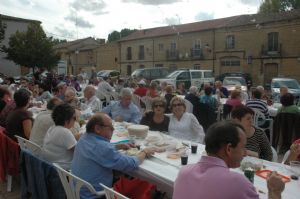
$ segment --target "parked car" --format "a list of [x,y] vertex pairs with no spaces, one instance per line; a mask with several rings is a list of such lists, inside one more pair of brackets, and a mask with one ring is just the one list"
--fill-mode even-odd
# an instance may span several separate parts
[[277,99],[280,93],[280,88],[281,86],[285,86],[288,88],[289,92],[290,93],[294,95],[297,100],[297,102],[300,97],[300,87],[298,82],[296,79],[288,78],[273,78],[271,82],[271,91],[272,97],[273,99]]
[[142,78],[150,81],[154,79],[162,78],[166,77],[169,73],[169,69],[164,67],[153,67],[155,68],[150,68],[136,69],[131,75],[132,78],[142,79]]
[[100,70],[97,74],[97,77],[108,78],[116,79],[120,76],[120,72],[115,70],[103,70],[101,72]]
[[220,75],[217,78],[216,76],[216,80],[218,80],[222,82],[223,82],[224,78],[227,77],[243,77],[245,79],[248,89],[249,90],[252,86],[252,78],[250,74],[248,73],[237,72],[234,72],[230,73],[224,73]]
[[205,83],[209,83],[213,84],[215,80],[212,70],[201,70],[185,69],[182,69],[174,71],[165,78],[161,79],[157,79],[154,81],[158,81],[160,83],[164,81],[172,85],[176,88],[179,83],[184,82],[185,86],[185,88],[189,88],[191,86],[196,86],[199,88]]
[[231,77],[225,77],[223,80],[223,86],[230,92],[236,88],[236,86],[240,86],[242,90],[242,91],[247,92],[247,87],[246,80],[242,77],[233,77],[229,76]]

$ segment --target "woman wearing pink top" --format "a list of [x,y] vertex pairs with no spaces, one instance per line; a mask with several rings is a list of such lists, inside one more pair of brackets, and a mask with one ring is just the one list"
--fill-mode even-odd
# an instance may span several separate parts
[[230,97],[226,102],[226,104],[231,105],[233,107],[240,105],[242,105],[241,98],[241,92],[238,90],[235,90],[231,91],[231,93]]

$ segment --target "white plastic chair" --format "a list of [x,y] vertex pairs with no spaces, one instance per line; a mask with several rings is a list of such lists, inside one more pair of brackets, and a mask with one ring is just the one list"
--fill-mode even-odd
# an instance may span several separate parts
[[26,150],[30,151],[33,155],[40,157],[40,156],[42,152],[42,148],[37,144],[31,141],[17,135],[14,136],[17,138],[19,145],[22,150]]
[[144,103],[146,107],[146,110],[144,111],[151,110],[152,110],[152,103],[153,99],[151,97],[147,96],[143,97],[141,99]]
[[[273,119],[271,118],[265,118],[265,116],[260,110],[253,108],[251,109],[254,111],[253,122],[254,126],[257,127],[261,128],[265,133],[265,130],[269,129],[270,137],[270,143],[272,146],[273,136]],[[265,122],[269,122],[269,126],[265,128],[263,128],[259,127],[265,123]]]
[[272,154],[272,162],[278,162],[278,156],[277,152],[274,147],[271,146],[273,156]]
[[65,170],[55,163],[53,163],[53,164],[56,169],[58,173],[63,186],[66,193],[67,199],[80,199],[80,190],[82,187],[86,187],[90,192],[98,196],[104,196],[106,192],[102,191],[97,192],[91,184],[76,176]]
[[101,183],[98,183],[104,188],[105,196],[106,194],[106,199],[129,199],[129,198],[119,193],[111,188],[108,187]]
[[184,99],[185,104],[186,108],[186,112],[191,113],[193,113],[193,104],[189,101],[186,99]]
[[141,97],[135,94],[133,94],[132,97],[132,102],[141,110],[142,109],[141,106],[141,101],[142,101]]
[[284,164],[286,160],[287,160],[290,153],[290,150],[288,150],[284,155],[282,160],[282,164]]

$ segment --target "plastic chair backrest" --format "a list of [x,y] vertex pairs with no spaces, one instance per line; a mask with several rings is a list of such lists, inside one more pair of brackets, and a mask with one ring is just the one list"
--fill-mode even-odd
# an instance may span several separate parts
[[101,183],[99,183],[104,189],[106,197],[106,199],[129,199],[129,198],[119,193],[111,188],[108,187]]
[[148,96],[145,96],[140,99],[144,102],[144,103],[146,107],[146,110],[152,110],[152,103],[153,99],[152,98]]
[[264,124],[266,119],[264,114],[259,110],[254,108],[251,109],[254,111],[253,122],[254,126],[258,127]]
[[273,156],[272,154],[272,162],[278,162],[278,156],[277,152],[274,147],[271,146]]
[[132,97],[132,101],[140,110],[141,108],[141,97],[135,94],[133,94]]
[[184,99],[185,104],[186,108],[186,112],[191,113],[193,113],[193,104],[189,101],[186,99]]
[[282,164],[284,164],[286,160],[287,160],[290,153],[290,150],[286,151],[286,152],[283,157],[282,162]]
[[68,199],[80,199],[80,190],[82,187],[86,187],[90,192],[98,196],[104,196],[105,192],[103,191],[97,192],[91,184],[76,176],[67,171],[60,167],[57,163],[53,163],[53,164],[56,169],[58,173],[62,184],[66,193]]
[[26,150],[30,151],[33,155],[35,155],[39,157],[41,155],[42,149],[39,145],[31,141],[17,135],[14,136],[17,138],[19,145],[22,150]]

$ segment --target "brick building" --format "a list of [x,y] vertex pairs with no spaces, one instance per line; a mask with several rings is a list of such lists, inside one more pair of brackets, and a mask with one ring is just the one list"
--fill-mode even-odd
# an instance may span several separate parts
[[120,69],[123,75],[128,75],[137,68],[152,67],[186,68],[205,69],[212,69],[216,75],[226,72],[243,72],[251,74],[255,85],[262,84],[269,84],[272,77],[281,76],[293,77],[300,80],[300,44],[300,14],[300,10],[294,10],[289,12],[265,15],[261,14],[242,15],[224,18],[193,23],[147,29],[139,30],[120,40]]

